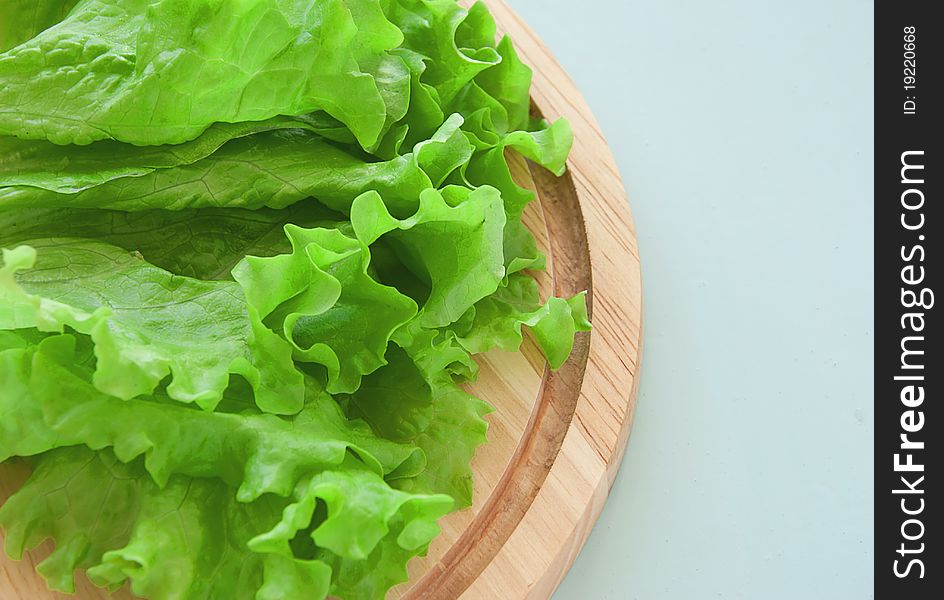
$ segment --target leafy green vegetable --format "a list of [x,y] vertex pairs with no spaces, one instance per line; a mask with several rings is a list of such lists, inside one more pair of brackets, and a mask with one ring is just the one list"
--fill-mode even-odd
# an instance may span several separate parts
[[0,462],[14,456],[32,456],[46,451],[54,447],[56,442],[56,433],[44,425],[42,408],[33,398],[28,383],[33,352],[22,338],[5,331],[6,336],[0,337],[0,390],[4,390],[0,395]]
[[210,411],[221,401],[230,373],[244,376],[254,388],[257,404],[266,411],[289,415],[301,409],[304,393],[302,378],[292,364],[290,347],[253,317],[238,286],[230,282],[207,282],[176,276],[148,264],[133,253],[93,240],[49,238],[2,252],[4,264],[0,271],[0,329],[36,328],[42,331],[62,331],[65,326],[92,337],[97,360],[95,386],[107,393],[127,399],[152,392],[167,375],[174,377],[167,390],[169,396],[183,402],[193,402]]
[[[447,340],[435,342],[431,333],[423,332],[411,340],[409,351],[393,345],[387,356],[388,364],[363,380],[360,388],[347,399],[347,411],[350,416],[365,420],[377,432],[388,439],[415,444],[429,457],[437,457],[429,461],[425,469],[413,477],[400,479],[394,483],[401,489],[424,492],[441,491],[453,497],[461,508],[472,503],[472,472],[469,465],[476,448],[486,441],[487,424],[483,417],[492,410],[489,405],[465,392],[450,377],[453,365],[460,364],[459,373],[471,374],[475,363],[466,363],[468,354]],[[406,341],[406,336],[401,336],[400,342]]]
[[251,304],[259,309],[261,317],[270,324],[281,323],[278,328],[293,345],[297,360],[321,364],[327,368],[327,390],[332,393],[352,392],[359,387],[361,376],[372,372],[384,364],[383,356],[394,331],[411,319],[418,312],[415,302],[393,288],[380,284],[368,274],[369,254],[367,247],[337,230],[320,228],[308,230],[289,225],[285,229],[292,243],[293,254],[265,258],[249,257],[235,268],[233,275],[243,287]]
[[[402,205],[413,206],[417,192],[431,185],[428,176],[419,168],[412,155],[400,156],[385,162],[367,162],[352,152],[337,147],[324,139],[298,129],[287,129],[267,132],[232,140],[206,158],[168,168],[152,169],[139,176],[116,177],[109,179],[103,175],[101,184],[85,188],[75,193],[51,191],[52,183],[43,187],[14,185],[0,189],[0,208],[107,208],[128,211],[139,211],[151,209],[176,210],[212,207],[243,208],[284,208],[313,195],[325,205],[336,210],[344,210],[358,194],[371,189],[383,190]],[[56,179],[53,174],[44,174],[43,179]]]
[[[0,57],[0,133],[30,139],[46,139],[61,144],[86,144],[96,140],[113,139],[138,145],[176,144],[194,139],[215,122],[257,121],[279,115],[324,111],[345,124],[366,148],[377,141],[389,114],[405,113],[407,94],[404,90],[379,90],[376,74],[363,71],[361,66],[397,70],[384,60],[384,54],[401,43],[403,34],[384,17],[378,2],[324,0],[308,5],[288,0],[263,0],[222,2],[181,0],[80,0],[63,20]],[[398,76],[379,79],[389,86],[409,87],[409,72],[403,65]]]
[[7,553],[16,558],[48,537],[57,548],[38,568],[54,590],[73,591],[75,570],[85,569],[93,583],[158,600],[336,598],[373,600],[407,577],[407,564],[438,535],[438,518],[472,503],[472,457],[486,440],[489,405],[463,387],[478,374],[474,355],[494,349],[516,351],[528,330],[555,369],[565,363],[578,332],[590,330],[584,293],[542,301],[530,270],[543,268],[543,255],[520,219],[535,194],[514,181],[509,161],[527,159],[560,176],[573,139],[569,124],[530,118],[530,73],[481,2],[468,9],[446,0],[0,0],[0,332],[0,461],[25,456],[34,470],[28,482],[0,508]]
[[15,46],[32,38],[45,29],[61,21],[77,3],[79,0],[0,0],[0,13],[5,17],[0,23],[0,52],[4,52]]
[[466,315],[451,327],[460,345],[471,353],[481,353],[496,348],[508,351],[517,351],[523,341],[522,326],[528,326],[544,352],[551,367],[555,369],[559,368],[571,353],[575,333],[579,331],[589,331],[590,327],[583,292],[567,300],[552,297],[545,305],[540,303],[536,282],[530,277],[515,273],[496,293],[473,306]]
[[228,280],[235,265],[247,255],[270,256],[291,251],[291,246],[282,228],[290,223],[305,227],[336,226],[344,217],[311,200],[280,211],[269,210],[211,209],[175,211],[156,210],[130,213],[121,211],[84,209],[24,209],[0,211],[0,229],[4,243],[10,246],[17,245],[29,240],[60,236],[91,238],[141,254],[151,264],[176,274],[206,280]]
[[398,220],[388,212],[381,196],[376,192],[368,192],[356,199],[351,210],[351,220],[355,234],[366,244],[372,244],[383,237],[390,237],[403,262],[430,286],[430,293],[419,317],[420,324],[427,327],[443,326],[455,321],[478,300],[494,292],[504,275],[502,248],[502,235],[505,219],[501,196],[495,188],[483,187],[474,190],[451,186],[439,191],[431,188],[420,193],[418,210],[410,219]]
[[[58,541],[56,551],[40,564],[39,571],[54,590],[74,592],[74,569],[88,568],[90,579],[114,590],[130,577],[135,594],[158,598],[253,598],[267,575],[264,558],[247,551],[248,540],[278,523],[282,502],[267,498],[251,504],[237,503],[227,486],[210,479],[174,478],[164,489],[158,487],[138,464],[123,464],[112,455],[80,447],[55,450],[42,456],[27,484],[0,509],[0,522],[6,530],[6,552],[17,558],[49,536]],[[297,576],[279,573],[278,586],[289,587]]]
[[[288,496],[302,473],[341,464],[349,452],[358,456],[374,472],[385,475],[419,472],[425,463],[425,456],[416,448],[376,437],[364,423],[346,420],[337,405],[318,383],[308,378],[306,408],[291,422],[266,414],[257,414],[245,409],[236,414],[218,412],[208,413],[169,403],[163,394],[124,401],[102,393],[91,384],[91,373],[82,374],[76,365],[75,339],[68,335],[42,341],[33,359],[28,383],[34,405],[43,411],[45,427],[54,434],[52,447],[83,444],[95,449],[110,447],[126,463],[144,454],[146,468],[156,482],[162,485],[174,474],[221,478],[238,489],[239,498],[248,502],[268,493]],[[231,405],[240,399],[246,408],[251,403],[241,397],[239,388],[227,390]]]

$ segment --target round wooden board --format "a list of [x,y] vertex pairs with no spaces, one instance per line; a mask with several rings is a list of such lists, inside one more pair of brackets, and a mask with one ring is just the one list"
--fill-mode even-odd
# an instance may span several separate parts
[[[502,0],[486,0],[502,32],[512,36],[522,59],[534,69],[533,111],[551,120],[565,116],[574,127],[575,143],[567,174],[559,179],[516,157],[511,157],[517,181],[536,190],[539,199],[529,207],[525,221],[548,256],[547,272],[537,274],[543,295],[569,296],[586,289],[593,328],[591,334],[579,334],[571,359],[557,373],[548,372],[534,343],[528,340],[520,354],[490,353],[481,358],[481,377],[468,389],[497,408],[490,418],[489,443],[478,451],[473,466],[476,474],[474,506],[443,519],[443,534],[432,545],[428,556],[410,563],[410,581],[392,590],[389,597],[407,600],[473,600],[549,598],[584,543],[603,506],[620,463],[632,421],[641,348],[642,299],[640,269],[635,232],[620,177],[609,148],[580,92],[534,33]],[[48,591],[34,566],[52,550],[48,542],[19,563],[0,557],[0,600],[36,600],[76,598]],[[20,465],[8,464],[0,467],[0,503],[19,486],[29,474]],[[110,595],[78,577],[79,599],[132,598],[126,590]]]

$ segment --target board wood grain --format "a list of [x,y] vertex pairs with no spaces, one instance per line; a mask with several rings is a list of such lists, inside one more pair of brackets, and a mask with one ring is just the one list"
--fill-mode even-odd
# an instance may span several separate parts
[[[533,112],[549,119],[566,117],[574,128],[575,144],[565,177],[557,178],[517,157],[511,157],[516,180],[537,191],[538,200],[530,205],[524,219],[548,257],[546,272],[536,274],[543,295],[568,296],[587,289],[593,332],[579,335],[572,358],[555,374],[548,371],[534,342],[527,340],[520,354],[493,352],[480,357],[481,375],[468,389],[497,407],[490,417],[489,443],[475,455],[475,499],[473,507],[443,519],[443,535],[434,542],[427,557],[410,562],[410,581],[392,590],[389,597],[410,600],[508,600],[549,598],[583,545],[604,504],[623,455],[632,420],[641,352],[642,300],[640,265],[635,233],[621,179],[607,143],[581,94],[538,37],[502,0],[487,0],[501,32],[511,35],[522,59],[534,69]],[[34,567],[53,549],[49,541],[19,562],[0,557],[0,600],[38,600],[76,598],[48,591]],[[11,463],[0,466],[0,503],[29,476],[23,464]],[[77,596],[83,600],[132,598],[126,589],[110,595],[79,576]]]

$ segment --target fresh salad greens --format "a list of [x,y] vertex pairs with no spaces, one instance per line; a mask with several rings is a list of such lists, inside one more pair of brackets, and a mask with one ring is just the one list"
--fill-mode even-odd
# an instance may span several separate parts
[[57,548],[37,569],[53,589],[71,593],[76,569],[86,569],[92,582],[113,590],[128,583],[137,596],[162,600],[381,599],[438,533],[437,519],[471,504],[471,458],[486,436],[488,405],[462,388],[477,375],[474,353],[518,350],[527,327],[556,370],[570,355],[575,333],[590,329],[583,294],[541,302],[531,270],[543,268],[543,257],[520,218],[534,194],[514,183],[506,158],[514,151],[560,175],[573,140],[569,126],[530,118],[530,73],[507,38],[496,43],[496,26],[483,3],[464,9],[451,0],[0,0],[0,460],[24,461],[33,470],[29,481],[0,507],[6,552],[15,558],[49,537]]

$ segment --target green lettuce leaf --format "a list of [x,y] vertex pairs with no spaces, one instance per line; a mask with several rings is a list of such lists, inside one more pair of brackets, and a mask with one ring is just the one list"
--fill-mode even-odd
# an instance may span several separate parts
[[260,316],[270,326],[281,332],[293,344],[296,360],[321,364],[327,368],[327,390],[332,393],[352,392],[360,385],[361,377],[384,365],[384,353],[394,332],[418,312],[415,302],[395,289],[378,283],[368,272],[370,257],[367,246],[335,229],[305,229],[288,225],[285,231],[292,243],[293,253],[265,258],[249,257],[235,268],[234,274],[252,305],[258,307]]
[[388,364],[365,379],[360,389],[345,400],[347,415],[366,421],[381,436],[420,447],[428,457],[434,457],[420,473],[393,481],[398,488],[412,492],[445,494],[453,498],[460,509],[472,503],[472,472],[470,463],[477,447],[485,443],[488,425],[484,418],[492,409],[488,404],[462,390],[453,380],[453,372],[468,377],[473,376],[475,367],[464,350],[454,345],[452,338],[447,337],[437,340],[436,332],[419,330],[410,335],[400,335],[398,342],[409,346],[406,350],[393,345],[388,353]]
[[[121,144],[102,142],[80,149],[79,156],[64,157],[67,151],[47,143],[14,141],[0,137],[0,151],[5,143],[13,150],[10,161],[0,158],[0,207],[6,210],[52,208],[107,208],[125,211],[180,210],[209,207],[284,208],[311,196],[335,211],[347,213],[354,198],[369,189],[382,193],[395,215],[411,214],[416,209],[419,192],[438,184],[471,159],[472,149],[461,127],[463,119],[455,114],[440,125],[432,136],[417,143],[411,153],[384,161],[371,161],[300,129],[280,129],[278,120],[247,127],[218,125],[193,142],[165,150],[150,148],[123,149]],[[53,168],[32,166],[29,159],[42,165],[57,165]],[[26,162],[15,157],[26,155]],[[37,146],[35,151],[22,146]]]
[[400,28],[404,36],[404,47],[429,59],[421,80],[433,88],[442,106],[448,106],[457,94],[480,73],[501,61],[501,57],[494,47],[494,30],[490,40],[486,41],[484,34],[473,47],[466,47],[464,42],[475,42],[473,34],[475,27],[463,26],[470,13],[451,0],[402,0],[389,3],[386,13],[389,19]]
[[229,141],[261,132],[290,128],[314,129],[300,119],[279,117],[259,122],[223,123],[213,125],[199,137],[191,141],[171,146],[149,146],[137,147],[109,140],[101,141],[85,146],[61,146],[42,140],[23,140],[8,136],[0,137],[0,187],[28,186],[59,193],[76,193],[124,177],[139,177],[160,169],[191,164],[212,154]]
[[0,52],[4,52],[30,39],[49,27],[61,21],[77,3],[79,0],[0,0],[0,15],[4,16],[0,23]]
[[55,447],[57,439],[55,432],[46,427],[43,419],[42,406],[34,400],[29,385],[29,377],[34,350],[26,340],[10,332],[0,332],[0,414],[0,463],[14,456],[33,456]]
[[[125,401],[104,394],[91,385],[91,370],[75,367],[75,337],[67,335],[43,340],[32,361],[28,383],[33,405],[41,411],[39,419],[33,421],[53,434],[54,444],[44,449],[72,445],[85,445],[93,449],[111,448],[124,463],[144,455],[144,464],[154,481],[164,487],[171,476],[218,477],[237,490],[240,501],[253,501],[264,494],[289,495],[303,475],[341,464],[350,453],[375,473],[411,475],[425,467],[426,457],[418,448],[377,437],[364,422],[347,420],[334,400],[311,377],[306,381],[308,391],[305,408],[290,420],[245,409],[237,413],[207,413],[168,401],[162,394]],[[227,390],[229,404],[239,404],[239,388]],[[250,404],[243,398],[242,407]]]
[[392,585],[406,579],[406,564],[411,557],[422,554],[439,529],[435,521],[451,509],[452,500],[446,496],[411,494],[390,488],[380,477],[351,463],[341,471],[325,471],[300,483],[291,502],[267,496],[250,503],[236,502],[232,488],[211,479],[174,477],[162,489],[152,482],[138,463],[124,464],[107,452],[96,453],[83,448],[67,448],[51,451],[40,459],[29,481],[0,510],[0,523],[6,530],[6,551],[16,558],[48,537],[57,539],[56,550],[38,568],[53,589],[74,592],[74,570],[85,568],[92,583],[115,590],[128,580],[135,595],[162,600],[176,598],[285,598],[294,593],[321,600],[330,592],[354,599],[376,598]]
[[296,490],[296,501],[284,509],[282,521],[271,530],[251,540],[248,545],[254,551],[288,557],[293,555],[292,543],[300,535],[310,538],[309,550],[316,561],[329,565],[332,572],[331,594],[354,600],[367,600],[382,597],[391,586],[407,580],[406,564],[413,556],[424,554],[429,543],[440,532],[436,521],[451,510],[454,501],[446,495],[412,494],[393,489],[375,474],[355,467],[339,471],[327,471],[317,475]]
[[507,217],[504,235],[504,250],[506,269],[509,274],[528,269],[544,268],[544,258],[537,248],[533,236],[522,224],[521,218],[527,204],[535,199],[535,194],[532,190],[522,187],[514,180],[509,166],[507,152],[514,151],[560,176],[566,168],[566,159],[573,142],[573,135],[569,123],[564,120],[559,120],[552,125],[541,124],[543,128],[533,132],[515,131],[502,138],[496,145],[475,155],[462,170],[462,181],[468,185],[492,185],[500,191],[503,199]]
[[[130,577],[134,593],[156,599],[189,598],[253,598],[267,576],[264,559],[246,550],[247,541],[277,523],[283,503],[269,498],[248,505],[235,502],[229,488],[212,480],[174,478],[163,490],[152,482],[139,464],[125,465],[108,453],[96,453],[84,448],[64,448],[42,455],[27,483],[0,508],[0,523],[6,531],[6,552],[16,559],[48,537],[56,540],[56,550],[37,568],[52,589],[74,593],[74,570],[88,568],[91,581],[115,590]],[[278,581],[267,582],[269,586],[292,584],[291,574],[279,573]]]
[[414,477],[401,479],[395,482],[399,488],[409,492],[422,493],[434,492],[447,494],[456,500],[458,507],[463,508],[472,505],[473,477],[471,462],[477,448],[487,442],[488,423],[483,418],[494,410],[489,404],[469,394],[444,377],[435,385],[430,417],[430,427],[410,441],[430,456],[438,457],[435,461],[430,461],[428,467]]
[[[377,76],[361,70],[362,63],[382,64],[377,58],[402,43],[402,33],[382,15],[379,2],[322,0],[305,9],[290,0],[213,1],[169,0],[81,0],[65,19],[0,56],[0,133],[28,139],[45,139],[60,144],[87,144],[95,140],[113,139],[138,145],[174,144],[194,139],[215,122],[261,121],[278,115],[297,115],[322,110],[346,125],[366,148],[377,142],[389,115],[386,101],[403,104],[388,107],[393,114],[405,113],[407,97],[380,93]],[[403,67],[399,84],[409,89],[409,71]]]
[[501,241],[505,218],[501,197],[497,190],[486,186],[473,190],[451,186],[441,191],[429,189],[420,194],[418,211],[408,219],[396,219],[388,211],[380,194],[373,192],[366,193],[355,200],[351,210],[351,222],[358,239],[369,245],[382,238],[393,244],[403,262],[430,286],[430,293],[417,318],[426,327],[445,326],[455,321],[477,301],[493,293],[505,275]]
[[461,346],[474,355],[496,348],[513,352],[518,350],[523,340],[522,327],[527,326],[544,353],[551,368],[555,370],[560,368],[571,353],[576,333],[590,330],[584,291],[567,300],[553,297],[541,305],[536,282],[529,276],[514,273],[495,294],[478,302],[464,319],[451,328]]
[[339,148],[323,139],[301,130],[288,129],[267,132],[233,140],[204,159],[170,168],[153,170],[138,177],[119,177],[75,193],[62,193],[29,186],[12,186],[0,189],[0,208],[103,208],[131,211],[155,209],[174,210],[214,207],[254,209],[265,207],[280,209],[312,196],[334,210],[346,211],[355,197],[366,190],[383,190],[395,205],[414,209],[418,192],[431,186],[429,178],[416,163],[412,154],[381,162],[367,162],[353,152]]
[[253,211],[237,209],[208,209],[177,211],[154,210],[130,213],[121,211],[89,209],[24,209],[0,211],[0,247],[14,247],[30,240],[52,237],[84,238],[97,240],[141,254],[146,261],[171,273],[204,280],[232,280],[231,271],[246,255],[271,256],[292,251],[283,229],[289,222],[304,227],[335,227],[345,218],[311,200],[280,211],[264,209]]
[[125,399],[152,392],[167,375],[173,376],[167,392],[173,399],[211,409],[219,404],[231,373],[242,375],[253,387],[257,404],[267,412],[290,414],[300,411],[304,398],[303,378],[291,361],[291,347],[252,317],[239,286],[230,282],[205,282],[173,275],[120,248],[92,240],[49,239],[3,251],[3,265],[0,269],[0,329],[36,328],[42,331],[61,331],[67,326],[93,338],[97,360],[95,386],[108,393]]

